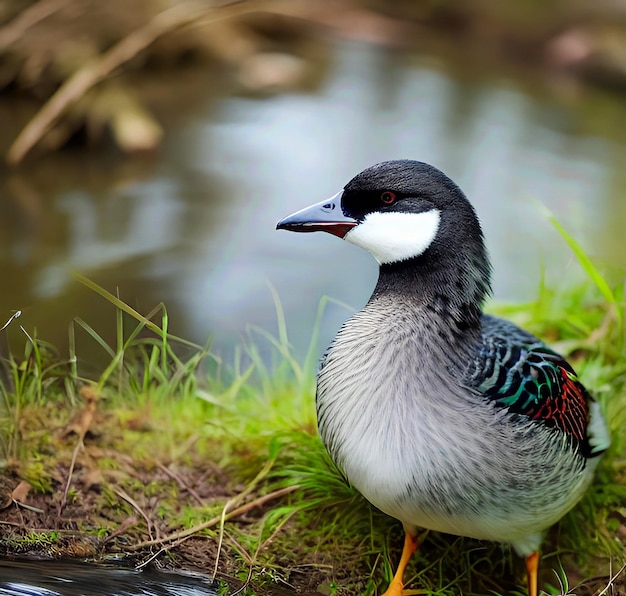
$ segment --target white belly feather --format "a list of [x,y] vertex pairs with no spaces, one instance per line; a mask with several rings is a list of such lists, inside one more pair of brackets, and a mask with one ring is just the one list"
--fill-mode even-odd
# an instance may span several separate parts
[[374,328],[362,310],[340,332],[326,358],[318,380],[318,417],[321,436],[334,460],[350,481],[372,504],[410,527],[420,527],[453,534],[512,543],[521,554],[528,554],[538,547],[542,531],[560,519],[580,498],[590,482],[598,458],[585,460],[571,449],[565,437],[552,429],[510,414],[460,386],[444,372],[436,375],[426,361],[407,360],[407,355],[419,352],[411,335],[399,333],[382,348],[377,339],[380,334],[364,335],[363,328]]

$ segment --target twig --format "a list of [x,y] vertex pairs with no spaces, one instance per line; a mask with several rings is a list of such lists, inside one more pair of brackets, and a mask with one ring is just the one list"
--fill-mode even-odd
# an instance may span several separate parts
[[244,584],[230,596],[236,596],[244,591],[250,583],[252,577],[253,569],[255,563],[261,550],[275,537],[296,512],[297,511],[293,511],[288,515],[286,516],[266,540],[261,543],[260,540],[262,537],[263,528],[261,528],[259,539],[254,553],[251,558],[241,545],[240,545],[231,537],[229,539],[239,546],[239,550],[246,560],[248,567],[248,574]]
[[126,532],[130,528],[134,526],[137,523],[138,519],[135,515],[125,519],[116,530],[106,537],[104,540],[105,543],[109,541]]
[[22,528],[24,527],[24,525],[16,522],[13,522],[4,520],[0,520],[0,525],[7,525]]
[[140,53],[165,34],[194,22],[204,14],[211,11],[215,12],[213,20],[219,20],[250,12],[258,8],[256,2],[235,2],[231,4],[207,7],[206,3],[198,1],[181,2],[157,14],[144,25],[130,33],[107,51],[93,60],[89,61],[72,74],[60,87],[29,122],[9,148],[6,159],[9,164],[14,165],[18,164],[68,108],[99,82],[111,74],[114,70]]
[[[250,583],[252,578],[253,566],[253,558],[251,558],[243,546],[232,536],[228,534],[229,539],[235,546],[239,552],[243,557],[248,565],[248,571],[247,576],[242,585],[229,596],[236,596],[246,590]],[[213,581],[215,581],[215,577],[213,577]]]
[[[155,559],[162,553],[169,549],[167,547],[161,547],[157,552],[152,554],[148,559],[139,564],[135,566],[135,570],[139,571],[150,563]],[[179,541],[170,547],[172,548],[181,543],[185,540],[184,538]]]
[[126,550],[135,551],[150,546],[158,545],[188,537],[201,531],[215,526],[223,520],[227,520],[245,513],[270,501],[281,497],[295,491],[301,487],[298,485],[294,485],[279,489],[256,499],[229,512],[223,516],[221,514],[193,527],[164,537],[159,539],[141,542],[127,547]]
[[223,543],[224,531],[224,527],[226,519],[226,515],[229,509],[239,504],[246,496],[252,492],[257,485],[267,474],[271,469],[275,460],[273,459],[269,459],[264,466],[250,483],[246,487],[242,492],[227,501],[223,508],[220,521],[220,527],[217,551],[212,579],[214,581],[217,575],[219,560]]
[[146,560],[139,564],[135,566],[135,570],[140,570],[154,560],[161,554],[166,551],[178,546],[184,542],[192,536],[187,536],[177,541],[173,544],[167,547],[163,547],[153,554]]
[[[86,385],[81,388],[80,392],[81,396],[87,403],[72,419],[68,424],[65,431],[65,436],[75,433],[79,436],[72,457],[67,480],[59,507],[58,516],[60,518],[67,503],[67,498],[76,461],[79,450],[84,447],[84,439],[94,421],[99,395],[92,387]],[[19,326],[33,344],[34,343],[24,328]]]
[[609,589],[614,587],[614,583],[617,578],[626,570],[626,562],[617,572],[614,576],[610,571],[610,576],[609,581],[607,585],[597,596],[603,596],[607,593]]
[[58,517],[60,518],[67,503],[67,498],[69,491],[70,486],[73,472],[75,465],[78,453],[82,446],[84,445],[82,436],[79,436],[78,440],[75,447],[72,457],[69,470],[67,480],[62,497],[59,507],[58,513]]
[[27,30],[42,20],[55,13],[69,3],[69,0],[40,0],[23,11],[10,23],[6,26],[0,29],[0,52],[4,50],[17,40],[21,38]]
[[255,562],[258,556],[259,552],[267,546],[282,529],[290,519],[294,516],[297,511],[292,511],[279,523],[275,529],[267,539],[257,547],[253,556],[253,563]]
[[191,487],[187,485],[184,481],[177,473],[170,469],[160,462],[157,462],[157,466],[168,476],[178,484],[181,489],[187,491],[190,495],[200,506],[204,506],[206,504],[204,502],[195,490]]
[[[147,515],[133,498],[128,495],[123,489],[119,488],[113,488],[114,492],[121,498],[127,502],[142,516],[146,523],[148,532],[150,539],[153,539],[152,533],[152,529],[153,525],[151,521]],[[158,533],[158,528],[155,526],[157,533],[157,538],[159,538]]]
[[45,511],[39,508],[19,502],[20,501],[13,500],[13,502],[18,509],[22,508],[35,513],[41,513],[39,514],[45,513]]

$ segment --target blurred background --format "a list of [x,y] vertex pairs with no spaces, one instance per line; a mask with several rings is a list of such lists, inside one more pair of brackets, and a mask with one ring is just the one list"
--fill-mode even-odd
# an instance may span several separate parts
[[[203,344],[212,336],[214,349],[229,362],[235,346],[255,335],[254,326],[276,334],[277,324],[273,288],[281,301],[296,354],[304,354],[322,295],[333,297],[322,320],[319,349],[323,349],[343,320],[369,298],[378,271],[372,258],[352,246],[324,234],[297,235],[274,231],[276,222],[289,213],[335,194],[354,174],[379,161],[401,157],[427,161],[447,172],[464,190],[479,212],[494,264],[494,296],[499,301],[524,301],[536,297],[542,274],[550,287],[579,281],[583,275],[571,253],[537,206],[543,202],[603,268],[626,266],[626,3],[622,0],[514,0],[499,3],[482,0],[272,0],[228,3],[182,0],[3,0],[0,6],[0,290],[0,320],[21,309],[21,325],[66,352],[69,322],[78,315],[111,341],[115,334],[114,308],[71,277],[77,270],[144,314],[163,301],[168,308],[171,332]],[[78,355],[95,367],[106,355],[79,329],[76,340]]]

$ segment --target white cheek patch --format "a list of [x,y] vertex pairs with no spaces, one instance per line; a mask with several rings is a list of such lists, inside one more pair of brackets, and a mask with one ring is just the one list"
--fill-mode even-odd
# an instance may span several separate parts
[[344,236],[345,240],[370,252],[380,264],[397,262],[421,255],[431,244],[438,232],[440,219],[440,210],[433,209],[429,211],[419,213],[385,212],[376,212],[368,214],[361,223],[354,227]]

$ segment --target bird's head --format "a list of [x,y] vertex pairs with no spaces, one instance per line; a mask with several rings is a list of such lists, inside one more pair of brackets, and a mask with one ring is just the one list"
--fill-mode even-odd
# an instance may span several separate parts
[[474,209],[456,184],[439,170],[423,162],[404,160],[382,162],[365,170],[352,179],[339,193],[329,199],[299,211],[283,219],[277,224],[277,228],[299,232],[326,231],[368,251],[383,265],[419,260],[428,260],[433,266],[436,261],[471,256],[473,261],[484,259],[488,271],[482,232]]

